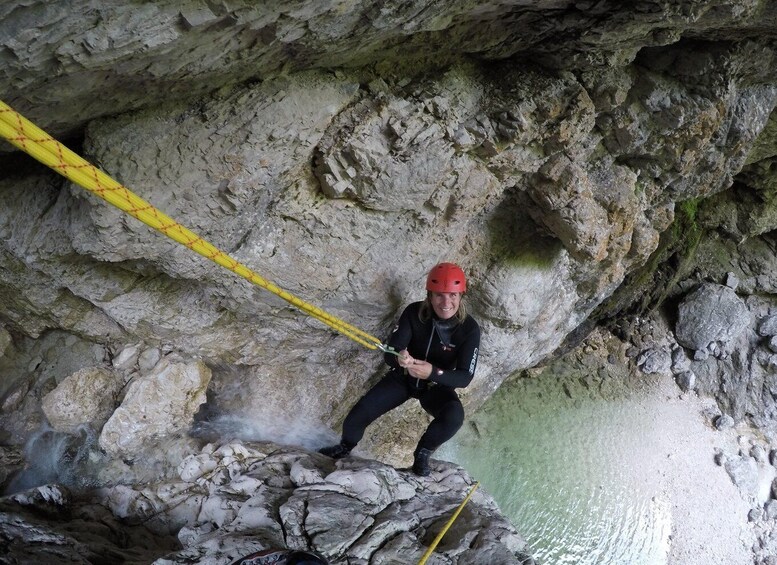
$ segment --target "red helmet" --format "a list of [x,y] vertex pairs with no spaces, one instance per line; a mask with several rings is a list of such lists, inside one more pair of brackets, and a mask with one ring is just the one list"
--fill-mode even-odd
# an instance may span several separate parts
[[442,292],[446,293],[453,292],[459,292],[464,293],[466,290],[466,278],[464,272],[458,265],[451,263],[444,262],[437,265],[431,269],[428,275],[426,285],[426,290],[434,292]]

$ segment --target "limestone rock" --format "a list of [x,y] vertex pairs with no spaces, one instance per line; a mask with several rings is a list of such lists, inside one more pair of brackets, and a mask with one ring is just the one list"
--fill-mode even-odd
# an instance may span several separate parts
[[703,350],[716,341],[727,342],[740,335],[751,322],[751,316],[745,304],[732,289],[721,285],[707,283],[701,285],[682,300],[679,307],[677,324],[675,330],[677,341],[685,347],[695,350]]
[[715,418],[714,424],[716,429],[721,430],[729,430],[735,426],[735,421],[733,417],[727,414],[723,414]]
[[100,367],[90,367],[78,371],[65,379],[52,391],[43,398],[42,407],[49,422],[56,431],[75,432],[79,425],[92,424],[98,431],[112,414],[115,407],[116,400],[123,383],[118,375],[107,369]]
[[675,381],[682,391],[686,392],[695,388],[696,384],[696,376],[692,371],[688,370],[678,373],[675,377]]
[[725,285],[735,291],[736,291],[740,283],[740,279],[734,273],[730,272],[726,274]]
[[762,336],[777,336],[777,316],[769,316],[762,320],[758,327],[758,333]]
[[111,455],[130,458],[148,444],[185,430],[191,425],[194,415],[205,400],[205,393],[211,377],[211,370],[200,361],[186,363],[165,360],[157,365],[152,372],[133,381],[121,405],[105,424],[99,439],[99,446]]
[[11,337],[8,331],[4,327],[0,326],[0,358],[4,355],[6,350],[12,342]]
[[[389,68],[429,63],[417,53],[475,57],[484,60],[510,59],[536,60],[550,68],[608,69],[630,63],[641,49],[666,50],[688,36],[707,42],[738,35],[767,42],[777,17],[768,4],[738,1],[718,5],[665,3],[649,1],[623,18],[620,5],[554,3],[526,6],[484,1],[474,11],[471,2],[458,0],[447,3],[444,11],[432,0],[384,2],[377,12],[373,4],[310,3],[306,0],[292,0],[282,5],[246,2],[212,5],[207,3],[162,1],[142,6],[120,3],[98,4],[80,0],[66,7],[42,2],[10,2],[0,12],[10,31],[3,35],[2,46],[9,54],[0,98],[27,104],[29,99],[50,101],[45,110],[37,108],[33,117],[46,117],[58,132],[77,130],[88,118],[153,106],[163,97],[197,97],[233,82],[314,67],[350,68],[382,63]],[[599,99],[620,102],[618,88],[600,88]],[[679,118],[667,107],[654,108],[669,125]],[[699,64],[691,69],[709,77],[709,68]],[[770,64],[766,53],[752,63]],[[88,24],[82,20],[86,12],[94,17]]]
[[6,482],[12,474],[18,471],[24,466],[25,462],[20,448],[16,448],[12,446],[0,446],[0,491],[5,491]]
[[749,457],[736,457],[726,462],[724,466],[733,483],[745,493],[753,498],[757,498],[759,489],[759,467],[756,461]]
[[771,499],[765,503],[764,508],[764,513],[767,520],[773,520],[777,519],[777,500]]
[[[467,298],[488,339],[477,375],[464,398],[467,410],[476,409],[504,380],[552,355],[654,250],[673,219],[675,202],[723,190],[739,170],[775,107],[768,40],[719,45],[711,58],[706,47],[678,40],[689,27],[714,39],[714,29],[751,29],[755,21],[773,21],[774,14],[744,7],[736,18],[712,10],[701,29],[696,19],[654,2],[634,16],[626,33],[613,5],[571,10],[563,25],[566,38],[577,25],[585,26],[584,57],[568,42],[551,41],[524,17],[562,25],[553,9],[485,3],[475,19],[468,3],[418,12],[399,2],[367,15],[362,6],[297,3],[290,22],[272,7],[238,4],[214,8],[165,2],[142,8],[119,3],[90,11],[101,23],[87,32],[44,24],[73,16],[56,8],[9,7],[7,26],[20,34],[46,32],[39,42],[7,39],[9,84],[23,84],[28,97],[41,76],[66,82],[45,112],[51,126],[83,132],[82,152],[156,206],[288,290],[377,336],[385,336],[403,305],[423,297],[423,275],[438,259],[461,261],[474,284]],[[13,179],[0,179],[0,314],[22,334],[37,336],[54,327],[101,342],[172,344],[176,350],[216,361],[217,405],[237,415],[250,414],[265,437],[277,439],[298,424],[306,437],[338,425],[351,403],[384,368],[379,355],[364,351],[279,301],[56,177],[32,168]],[[365,439],[389,455],[396,440],[409,451],[418,438],[404,423],[392,439]],[[552,68],[504,58],[530,48],[541,53]],[[77,110],[75,100],[98,83],[105,93]],[[658,39],[644,30],[656,28],[660,13],[675,17]],[[407,407],[388,417],[388,427],[413,420]],[[424,42],[423,61],[405,60],[414,42]],[[495,61],[455,59],[455,53],[481,53]],[[483,22],[484,16],[506,35],[500,44]],[[121,66],[121,88],[105,87]],[[333,71],[328,65],[354,56],[351,64]],[[287,423],[291,403],[306,407]],[[215,45],[234,56],[211,57]],[[441,51],[429,51],[433,34]],[[48,33],[61,28],[67,39]]]
[[[460,469],[448,463],[434,461],[430,479],[420,479],[408,471],[398,470],[377,462],[351,457],[335,462],[320,455],[271,444],[244,444],[234,442],[217,447],[209,445],[183,462],[180,469],[187,481],[138,489],[115,487],[104,490],[105,503],[126,521],[147,514],[155,517],[146,524],[155,532],[176,531],[172,524],[185,524],[177,536],[185,541],[186,549],[167,555],[161,563],[182,563],[194,559],[233,560],[252,551],[270,547],[313,549],[326,555],[333,565],[356,562],[406,562],[420,559],[432,528],[458,505],[471,484],[471,479]],[[457,555],[460,563],[477,563],[486,556],[500,563],[530,563],[525,543],[500,515],[491,497],[478,490],[456,522],[456,531],[467,533],[438,547],[441,558]]]
[[648,374],[669,372],[672,365],[671,353],[666,348],[651,348],[642,352],[637,358],[636,363],[644,373]]
[[138,366],[141,371],[150,371],[158,363],[161,358],[161,351],[157,348],[149,348],[141,352],[138,359]]
[[134,345],[129,345],[123,348],[119,354],[112,360],[113,367],[119,370],[129,370],[137,363],[140,352],[141,344],[132,344]]
[[[170,541],[153,535],[144,527],[129,525],[118,520],[104,507],[98,504],[76,503],[68,489],[59,485],[47,485],[0,499],[0,532],[4,540],[4,555],[12,561],[21,563],[106,562],[120,562],[127,558],[149,563],[157,556],[171,550],[173,545]],[[112,533],[119,533],[122,542]]]
[[[64,558],[76,560],[77,552],[93,561],[175,563],[230,563],[253,552],[271,548],[313,549],[324,554],[332,565],[373,562],[396,563],[416,562],[470,489],[474,481],[460,467],[434,460],[432,476],[422,479],[405,470],[398,470],[375,461],[351,457],[335,462],[316,453],[269,443],[233,443],[209,444],[187,458],[180,467],[182,480],[167,480],[145,485],[121,484],[88,491],[84,496],[72,497],[66,488],[51,484],[0,499],[0,531],[10,555],[19,562],[59,562]],[[500,513],[494,501],[482,488],[477,490],[433,555],[440,560],[471,564],[490,563],[525,565],[533,563],[523,539]],[[301,469],[306,469],[304,485],[293,479],[301,476]]]

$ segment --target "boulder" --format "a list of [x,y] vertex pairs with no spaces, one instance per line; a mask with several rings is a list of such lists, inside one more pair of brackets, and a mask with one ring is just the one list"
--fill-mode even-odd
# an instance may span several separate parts
[[187,363],[163,360],[150,373],[132,382],[121,405],[113,414],[105,425],[99,439],[99,446],[110,455],[131,458],[147,446],[165,437],[184,431],[191,425],[194,415],[206,400],[206,390],[211,378],[211,370],[201,360]]
[[740,335],[751,322],[751,316],[744,302],[731,288],[719,284],[705,283],[698,287],[682,300],[679,306],[678,319],[675,330],[677,340],[682,346],[694,350],[705,350],[713,342],[727,343]]
[[43,398],[42,408],[50,424],[55,430],[72,433],[82,424],[90,424],[98,431],[108,419],[114,410],[116,400],[123,384],[121,379],[110,370],[100,367],[89,367],[78,371],[66,378],[53,390]]

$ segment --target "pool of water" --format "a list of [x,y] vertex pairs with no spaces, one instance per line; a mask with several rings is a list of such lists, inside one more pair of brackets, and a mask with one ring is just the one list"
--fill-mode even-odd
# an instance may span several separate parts
[[[736,528],[731,520],[742,522],[748,507],[724,508],[706,493],[698,499],[699,512],[706,512],[704,504],[710,503],[710,514],[731,511],[723,516],[692,517],[696,508],[686,508],[681,501],[696,495],[691,489],[719,489],[722,497],[732,497],[731,485],[723,471],[712,462],[715,441],[724,439],[705,427],[694,400],[680,400],[673,384],[606,384],[607,393],[603,396],[579,379],[539,378],[517,380],[502,387],[479,412],[469,418],[457,436],[441,448],[437,456],[461,464],[486,488],[527,541],[534,556],[544,565],[670,565],[673,536],[683,537],[681,530],[690,513],[693,520],[713,519],[707,530],[702,523],[698,535],[715,535],[716,528]],[[726,563],[746,563],[747,550],[733,547]],[[699,563],[707,563],[703,548],[698,550]],[[699,544],[715,545],[716,539],[699,540]]]

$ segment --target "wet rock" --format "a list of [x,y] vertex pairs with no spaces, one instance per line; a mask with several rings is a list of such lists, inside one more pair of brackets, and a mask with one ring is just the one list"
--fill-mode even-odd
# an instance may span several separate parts
[[4,492],[6,483],[10,476],[22,468],[24,464],[24,459],[20,448],[13,446],[6,446],[0,445],[0,492]]
[[740,335],[750,323],[751,316],[743,300],[730,288],[716,284],[706,283],[701,285],[682,300],[679,307],[677,324],[675,330],[677,341],[685,347],[697,351],[706,349],[711,343],[718,341],[725,343]]
[[101,367],[92,367],[80,370],[66,378],[52,391],[43,398],[42,407],[49,422],[56,431],[75,432],[79,426],[89,423],[98,431],[113,413],[115,402],[122,385],[121,379],[113,372]]
[[[208,443],[199,453],[191,454],[179,467],[182,479],[141,486],[119,485],[92,492],[90,496],[110,511],[110,516],[128,526],[142,522],[155,537],[181,543],[184,548],[156,555],[160,564],[201,562],[227,563],[252,552],[273,547],[310,548],[325,554],[333,565],[352,563],[414,563],[419,559],[434,536],[472,486],[472,479],[461,469],[447,462],[433,461],[433,475],[422,480],[408,471],[398,470],[375,461],[350,457],[335,462],[318,454],[273,444],[232,442],[218,446]],[[523,540],[501,514],[490,495],[478,489],[435,554],[441,560],[477,565],[483,562],[518,565],[532,562]],[[108,544],[104,534],[84,542],[89,550],[104,542],[116,552],[115,563],[127,556],[127,548]],[[44,540],[37,548],[43,557],[57,551],[54,541]],[[79,512],[75,502],[68,511]]]
[[205,393],[212,373],[204,363],[197,361],[188,363],[165,360],[158,364],[150,374],[140,377],[132,382],[121,405],[105,424],[99,439],[99,446],[112,456],[130,458],[149,444],[189,428],[199,407],[206,400]]
[[123,524],[101,505],[76,501],[67,489],[59,485],[46,485],[0,499],[0,535],[4,539],[3,550],[4,558],[16,563],[120,563],[130,561],[150,563],[154,558],[172,550],[173,544],[168,540],[153,535],[145,528]]
[[2,411],[8,413],[13,412],[21,406],[30,390],[31,384],[30,379],[24,379],[11,389],[11,390],[2,401]]

